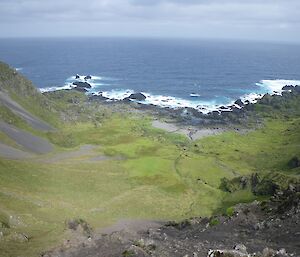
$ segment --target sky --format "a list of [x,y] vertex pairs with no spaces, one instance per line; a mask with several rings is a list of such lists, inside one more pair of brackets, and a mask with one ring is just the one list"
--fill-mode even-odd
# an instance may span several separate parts
[[155,37],[178,38],[212,38],[294,42],[300,42],[300,0],[0,0],[0,37],[96,37],[100,36],[107,37]]

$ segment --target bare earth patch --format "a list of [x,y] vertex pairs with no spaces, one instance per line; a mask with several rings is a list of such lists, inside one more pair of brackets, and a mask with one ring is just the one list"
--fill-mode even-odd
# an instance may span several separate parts
[[187,127],[182,127],[173,123],[169,123],[160,121],[158,120],[154,120],[151,125],[155,128],[161,129],[171,133],[177,133],[182,134],[186,136],[190,139],[194,141],[208,136],[217,135],[222,133],[225,132],[225,129],[217,128],[205,128]]

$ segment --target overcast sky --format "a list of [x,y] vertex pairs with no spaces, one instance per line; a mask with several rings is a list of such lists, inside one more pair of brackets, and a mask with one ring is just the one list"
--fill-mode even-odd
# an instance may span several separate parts
[[300,0],[0,0],[0,32],[2,37],[88,36],[124,36],[147,37],[208,38],[242,39],[300,42]]

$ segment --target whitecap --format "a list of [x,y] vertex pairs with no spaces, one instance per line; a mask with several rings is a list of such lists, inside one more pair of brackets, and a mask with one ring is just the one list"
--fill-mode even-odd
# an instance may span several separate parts
[[[114,89],[110,91],[101,92],[97,94],[107,98],[111,100],[122,100],[134,93],[134,91],[129,89],[123,90],[125,89]],[[96,93],[95,95],[97,95]]]
[[[165,108],[177,109],[184,108],[192,108],[204,114],[206,114],[215,111],[232,111],[232,105],[241,110],[242,107],[234,103],[236,99],[222,99],[222,101],[215,99],[209,101],[199,100],[200,95],[197,94],[197,97],[191,97],[195,100],[189,99],[185,99],[177,97],[160,95],[155,95],[148,92],[140,92],[146,96],[146,100],[140,101],[131,99],[132,102],[136,102],[147,105],[153,105]],[[287,80],[279,79],[277,80],[262,80],[256,84],[260,89],[247,94],[241,95],[240,99],[244,104],[255,103],[267,93],[272,94],[282,94],[282,88],[286,85],[300,85],[300,80]],[[109,84],[103,82],[104,77],[96,76],[92,75],[92,79],[86,81],[93,87],[88,90],[88,94],[101,95],[107,98],[107,101],[121,101],[133,94],[135,91],[131,89],[113,89],[109,91],[99,92],[95,92],[101,90],[101,86],[109,86]],[[79,79],[77,79],[73,76],[68,78],[65,85],[61,87],[40,88],[41,92],[53,91],[65,89],[71,89],[75,87],[73,84],[74,81],[80,81],[85,82],[85,75],[79,75]]]
[[66,84],[68,85],[57,87],[53,87],[39,88],[39,91],[42,93],[57,91],[62,90],[69,90],[75,87],[75,86],[71,84]]
[[294,85],[292,86],[300,85],[300,80],[290,80],[280,79],[277,79],[273,80],[262,80],[258,83],[255,84],[260,87],[261,87],[267,91],[264,93],[275,94],[281,94],[282,92],[282,88],[287,85]]

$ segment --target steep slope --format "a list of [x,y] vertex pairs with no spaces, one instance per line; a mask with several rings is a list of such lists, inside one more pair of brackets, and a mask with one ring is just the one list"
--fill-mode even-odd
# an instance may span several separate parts
[[53,108],[46,108],[51,106],[50,102],[41,94],[36,89],[29,81],[7,65],[3,63],[0,63],[0,131],[4,140],[1,139],[0,156],[10,159],[26,159],[33,156],[33,154],[43,154],[51,152],[53,150],[53,146],[45,138],[48,131],[54,131],[54,127],[47,122],[45,122],[42,118],[48,120],[49,117],[54,117]]
[[30,126],[34,129],[38,130],[45,131],[53,130],[53,126],[49,125],[50,124],[55,125],[58,121],[55,114],[55,110],[51,102],[38,91],[31,82],[11,68],[6,64],[0,62],[0,101],[1,105],[8,108],[15,114],[24,120]]

